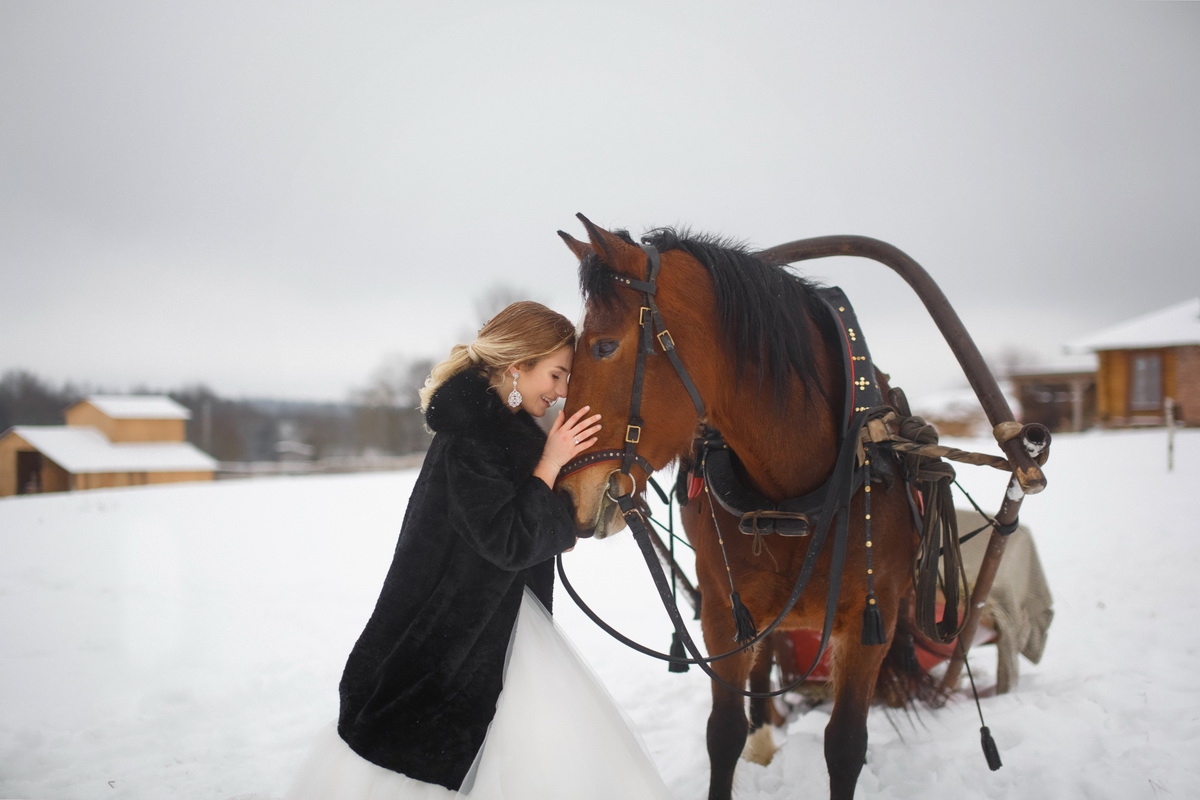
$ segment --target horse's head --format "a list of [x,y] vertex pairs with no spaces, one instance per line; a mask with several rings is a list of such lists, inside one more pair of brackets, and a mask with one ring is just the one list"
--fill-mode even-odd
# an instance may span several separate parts
[[[605,231],[579,215],[588,232],[589,243],[580,242],[560,231],[560,235],[580,260],[580,280],[586,303],[583,329],[578,339],[572,369],[566,415],[585,404],[601,415],[603,428],[594,447],[584,457],[604,457],[559,479],[557,489],[570,498],[581,533],[601,538],[620,530],[624,524],[614,498],[623,493],[639,494],[645,490],[647,467],[658,470],[689,449],[698,422],[695,405],[670,359],[664,355],[663,344],[672,340],[677,354],[701,394],[710,383],[720,346],[712,339],[712,289],[704,268],[682,249],[661,253],[661,268],[655,280],[654,302],[669,327],[666,337],[654,328],[653,351],[643,355],[640,388],[634,376],[645,341],[642,323],[652,325],[641,285],[648,280],[649,254],[625,235]],[[629,448],[636,448],[638,460],[627,475],[621,473],[621,456]],[[635,395],[639,398],[638,420],[629,419]]]
[[[568,416],[584,404],[603,416],[598,443],[566,469],[557,486],[572,504],[582,534],[601,538],[623,528],[615,497],[644,492],[647,475],[689,451],[700,420],[722,431],[760,492],[771,497],[797,496],[823,480],[837,439],[836,419],[841,409],[841,362],[834,343],[839,335],[813,284],[779,266],[765,262],[742,246],[717,238],[658,229],[642,240],[653,246],[643,249],[625,233],[605,231],[580,215],[590,241],[585,243],[559,232],[580,262],[580,280],[585,299],[585,324],[576,346],[566,410]],[[626,475],[621,469],[631,450],[637,454]]]

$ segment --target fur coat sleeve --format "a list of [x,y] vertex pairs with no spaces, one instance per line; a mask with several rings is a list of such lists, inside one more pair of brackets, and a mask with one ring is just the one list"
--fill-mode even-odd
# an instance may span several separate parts
[[427,423],[436,433],[409,501],[393,560],[373,612],[348,659],[340,686],[339,733],[356,752],[374,763],[427,782],[458,789],[484,739],[501,689],[504,661],[523,592],[527,584],[550,609],[554,556],[575,544],[574,522],[565,506],[532,471],[544,447],[545,435],[529,415],[506,409],[480,376],[463,372],[437,391],[427,412]]
[[[450,526],[474,551],[500,569],[514,571],[532,567],[561,551],[557,546],[562,539],[556,536],[546,536],[547,522],[553,522],[553,509],[546,506],[561,502],[549,494],[549,489],[542,480],[531,475],[514,483],[505,464],[487,457],[495,453],[472,451],[476,443],[460,439],[449,447],[447,489],[455,500],[448,508]],[[573,525],[550,533],[569,532],[574,543]]]

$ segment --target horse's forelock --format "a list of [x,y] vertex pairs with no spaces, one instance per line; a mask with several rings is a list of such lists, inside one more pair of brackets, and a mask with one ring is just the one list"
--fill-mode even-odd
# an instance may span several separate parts
[[[610,307],[617,299],[618,285],[611,279],[614,272],[597,253],[593,252],[582,259],[579,266],[579,277],[580,287],[585,303],[594,302],[605,308]],[[626,230],[618,230],[611,232],[630,244],[636,244]]]

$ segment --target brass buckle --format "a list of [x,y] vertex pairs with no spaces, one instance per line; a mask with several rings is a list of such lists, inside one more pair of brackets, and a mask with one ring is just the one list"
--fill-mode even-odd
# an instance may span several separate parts
[[640,426],[629,424],[627,427],[625,438],[625,443],[630,444],[639,444],[642,427]]
[[639,325],[645,328],[645,317],[651,310],[648,306],[641,306],[639,314]]
[[657,335],[657,338],[660,345],[664,351],[674,350],[674,346],[673,339],[668,330],[664,330]]

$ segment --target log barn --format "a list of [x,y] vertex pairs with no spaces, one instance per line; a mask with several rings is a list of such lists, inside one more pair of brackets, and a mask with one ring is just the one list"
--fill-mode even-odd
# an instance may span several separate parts
[[191,412],[166,396],[136,396],[94,395],[65,410],[65,426],[15,426],[0,436],[0,496],[191,481],[213,480],[218,462],[186,440],[186,425]]
[[1170,419],[1179,425],[1200,426],[1200,296],[1116,325],[1071,343],[1067,350],[1078,353],[1093,352],[1098,360],[1096,379],[1096,423],[1102,427],[1115,428],[1164,425]]

